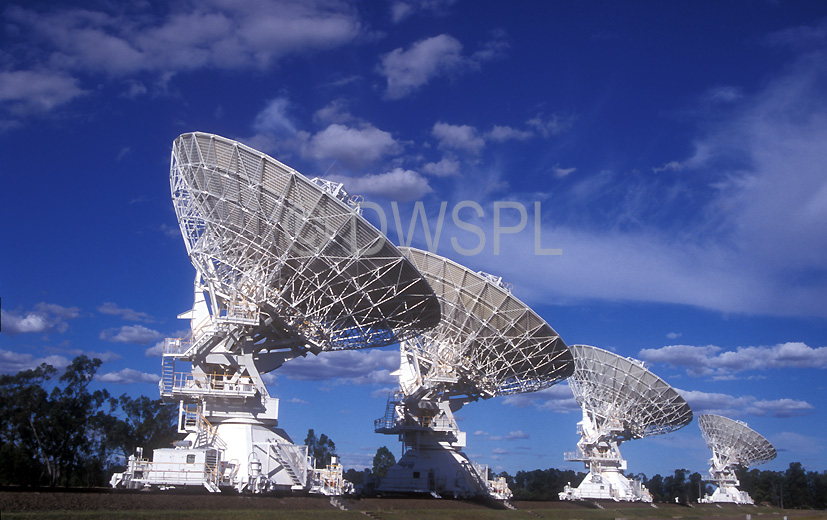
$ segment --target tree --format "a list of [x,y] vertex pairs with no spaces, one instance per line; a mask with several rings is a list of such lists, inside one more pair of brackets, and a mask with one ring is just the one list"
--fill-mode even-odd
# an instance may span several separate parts
[[665,485],[664,478],[659,474],[655,474],[652,478],[648,480],[645,484],[647,488],[653,496],[653,502],[663,502],[667,500],[667,497],[665,491]]
[[372,471],[375,476],[379,478],[385,477],[390,467],[392,467],[396,462],[395,456],[393,454],[386,446],[378,448],[373,460],[373,467]]
[[83,485],[88,486],[105,484],[100,479],[106,464],[105,438],[106,414],[102,408],[109,398],[109,393],[105,390],[88,391],[88,387],[101,363],[100,359],[90,359],[83,355],[75,358],[59,379],[60,385],[55,387],[50,394],[46,413],[35,427],[37,442],[49,473],[49,486],[66,485]]
[[159,399],[152,400],[145,396],[133,398],[124,393],[117,400],[112,399],[113,404],[118,404],[123,418],[111,417],[107,429],[107,439],[108,445],[125,459],[134,454],[137,447],[142,447],[147,455],[152,450],[169,446],[175,439],[177,432],[177,411],[174,405],[164,403]]
[[703,484],[703,478],[701,474],[697,472],[693,472],[689,477],[689,485],[688,489],[689,497],[688,496],[689,503],[697,503],[703,496],[705,492],[705,488]]
[[44,467],[38,462],[39,456],[38,445],[35,439],[37,431],[34,426],[46,412],[48,401],[48,394],[43,386],[57,373],[53,367],[44,363],[37,368],[20,372],[14,375],[0,375],[0,415],[3,419],[0,423],[0,485],[14,485],[33,486],[40,485],[44,474]]
[[673,476],[669,476],[664,479],[664,485],[666,493],[670,502],[672,502],[676,500],[682,503],[686,503],[688,491],[687,486],[687,481],[686,477],[689,472],[684,469],[678,469],[674,471]]
[[308,454],[312,456],[315,460],[315,468],[323,468],[331,463],[332,457],[336,456],[336,448],[334,442],[324,434],[317,438],[313,429],[309,429],[305,442],[308,447]]
[[88,387],[102,361],[78,355],[68,366],[51,392],[47,392],[45,385],[58,373],[52,366],[44,364],[35,369],[23,371],[13,376],[4,375],[0,380],[2,395],[0,410],[4,416],[0,467],[4,467],[2,473],[4,482],[25,485],[78,485],[89,486],[105,484],[104,472],[108,459],[104,434],[108,416],[103,409],[109,398],[107,390],[88,391]]
[[364,484],[366,477],[370,475],[370,469],[366,469],[363,471],[359,471],[353,468],[350,468],[345,471],[343,475],[345,479],[357,486]]
[[792,462],[789,466],[785,473],[784,489],[783,494],[785,507],[790,508],[808,508],[812,506],[811,495],[807,475],[800,462]]
[[564,487],[570,483],[576,487],[586,477],[583,473],[570,470],[561,470],[553,468],[544,470],[518,471],[509,485],[515,499],[522,500],[559,500],[559,492],[563,491]]

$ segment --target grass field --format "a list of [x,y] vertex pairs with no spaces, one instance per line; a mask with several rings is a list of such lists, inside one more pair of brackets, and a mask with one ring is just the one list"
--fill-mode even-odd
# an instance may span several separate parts
[[25,492],[1,491],[0,496],[0,510],[3,520],[20,519],[139,519],[202,520],[207,519],[248,520],[360,519],[371,518],[379,520],[432,520],[563,519],[576,520],[653,519],[783,520],[827,519],[827,511],[806,511],[784,510],[770,507],[697,505],[690,507],[673,504],[659,504],[656,508],[649,505],[606,502],[595,503],[543,502],[514,502],[515,510],[500,508],[493,504],[454,500],[440,500],[428,498],[392,498],[349,499],[344,501],[348,510],[337,509],[325,497],[282,497],[156,493]]

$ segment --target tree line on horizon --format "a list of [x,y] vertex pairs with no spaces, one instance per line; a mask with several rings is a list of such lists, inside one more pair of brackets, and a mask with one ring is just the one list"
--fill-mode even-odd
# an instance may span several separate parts
[[[739,489],[748,492],[756,504],[765,504],[783,508],[802,509],[827,509],[827,472],[805,471],[800,462],[793,462],[786,471],[752,470],[740,469],[735,472],[740,481]],[[557,495],[568,483],[576,487],[587,474],[581,472],[551,468],[545,470],[519,471],[513,476],[502,472],[498,476],[505,477],[516,500],[559,500]],[[678,468],[672,475],[663,476],[656,474],[649,479],[644,473],[627,475],[642,482],[651,493],[655,503],[697,503],[699,498],[712,493],[715,487],[705,482],[702,474]]]
[[[134,398],[125,394],[115,398],[106,389],[90,391],[89,387],[102,361],[78,355],[58,378],[57,369],[45,363],[36,368],[0,376],[0,486],[41,487],[106,487],[113,472],[123,471],[125,461],[140,445],[148,455],[153,449],[169,447],[177,436],[177,406],[143,396]],[[827,472],[806,471],[800,462],[793,462],[786,471],[738,470],[739,489],[748,492],[755,502],[786,508],[827,509]],[[495,476],[505,477],[516,500],[556,500],[566,484],[578,485],[585,473],[550,468],[544,470],[518,471],[514,476],[504,472]],[[713,487],[705,483],[699,473],[678,468],[672,475],[629,475],[642,481],[652,494],[655,502],[673,502],[694,503],[704,494],[711,494]],[[345,478],[358,485],[383,477],[396,460],[388,447],[382,446],[377,450],[372,467],[361,471],[352,468],[345,471]],[[317,437],[311,428],[305,442],[319,467],[324,467],[336,453],[335,443],[325,433]]]

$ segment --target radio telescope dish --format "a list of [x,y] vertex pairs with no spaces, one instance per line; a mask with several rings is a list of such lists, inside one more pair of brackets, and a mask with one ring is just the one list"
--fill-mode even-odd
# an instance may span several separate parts
[[631,481],[620,472],[626,468],[626,461],[621,457],[619,446],[623,441],[671,432],[688,424],[692,419],[691,409],[684,399],[667,383],[644,367],[642,362],[621,356],[599,348],[582,345],[570,346],[576,368],[568,381],[574,395],[583,412],[583,419],[578,425],[581,435],[576,452],[566,454],[566,460],[584,462],[590,471],[578,488],[567,487],[560,495],[561,499],[603,498],[630,501],[652,501],[651,495],[639,482]]
[[315,470],[305,446],[296,446],[278,425],[278,399],[271,398],[261,376],[295,357],[326,351],[382,346],[404,340],[440,322],[439,302],[423,276],[383,235],[364,219],[342,185],[319,179],[308,180],[302,174],[266,155],[237,142],[207,133],[192,133],[180,135],[173,144],[170,173],[172,200],[190,259],[196,270],[193,309],[178,316],[190,321],[191,334],[186,338],[165,340],[159,393],[166,402],[179,402],[179,432],[188,434],[180,447],[155,451],[153,463],[131,458],[126,473],[113,476],[113,487],[168,487],[202,485],[212,492],[231,487],[244,492],[296,490],[338,495],[345,489],[341,465]]
[[488,397],[528,392],[546,388],[569,376],[573,369],[572,356],[563,341],[550,325],[525,304],[512,295],[501,279],[485,273],[477,273],[455,262],[435,254],[412,248],[399,249],[424,276],[439,298],[443,318],[439,325],[423,332],[412,341],[421,356],[441,365],[451,367],[470,392]]
[[277,160],[235,141],[205,133],[183,134],[174,141],[171,165],[171,186],[174,206],[191,261],[215,292],[242,298],[284,324],[304,342],[322,351],[382,346],[401,341],[439,322],[438,305],[432,290],[400,252],[354,208],[342,186],[318,179],[310,180]]
[[434,290],[440,303],[442,320],[438,325],[401,344],[400,391],[389,398],[385,416],[375,422],[376,432],[401,436],[405,453],[396,466],[392,467],[377,489],[381,492],[422,492],[449,493],[458,496],[488,495],[500,499],[510,498],[510,492],[504,481],[488,480],[487,469],[473,465],[461,450],[466,444],[465,432],[459,431],[453,414],[468,402],[482,398],[533,391],[550,386],[570,375],[574,367],[571,354],[557,333],[535,312],[511,294],[510,289],[500,278],[484,273],[476,273],[446,258],[413,248],[399,248],[402,252],[423,275]]
[[726,502],[742,504],[753,504],[754,502],[747,492],[738,490],[739,483],[734,470],[739,467],[746,468],[752,465],[764,463],[774,459],[777,455],[776,450],[768,440],[742,422],[718,415],[705,414],[698,417],[698,423],[707,445],[713,453],[710,463],[710,481],[718,486],[712,496],[705,496],[701,501],[705,503]]

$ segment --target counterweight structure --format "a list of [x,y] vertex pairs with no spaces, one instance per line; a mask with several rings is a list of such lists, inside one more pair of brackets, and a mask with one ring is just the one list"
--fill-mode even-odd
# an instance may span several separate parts
[[126,472],[112,477],[116,488],[203,486],[212,491],[229,488],[252,493],[297,490],[339,495],[346,486],[337,463],[317,471],[304,446],[296,445],[278,425],[278,399],[271,397],[261,377],[292,359],[325,351],[385,346],[412,337],[440,322],[439,301],[421,275],[383,235],[364,219],[340,184],[307,178],[287,166],[240,143],[211,134],[195,133],[180,135],[173,144],[170,179],[174,207],[191,262],[196,268],[193,309],[178,316],[190,322],[191,334],[186,338],[165,340],[159,393],[165,401],[179,403],[179,431],[187,436],[174,448],[155,450],[152,462],[133,457]]
[[705,441],[714,455],[710,460],[710,481],[718,487],[711,496],[706,495],[698,501],[705,503],[720,503],[753,504],[753,500],[748,493],[737,488],[739,484],[735,471],[738,467],[747,468],[751,465],[768,462],[777,456],[776,450],[768,440],[750,428],[746,423],[718,415],[707,414],[698,416],[698,423]]
[[640,482],[628,479],[623,473],[627,466],[618,447],[623,441],[671,432],[688,424],[692,419],[692,413],[688,404],[671,386],[644,367],[642,362],[591,346],[575,345],[570,347],[574,360],[575,370],[568,382],[583,413],[583,419],[578,424],[578,432],[581,436],[576,452],[565,453],[565,460],[584,462],[589,472],[577,488],[567,485],[559,495],[560,500],[604,499],[652,502],[652,496]]
[[375,420],[375,432],[398,435],[403,444],[403,455],[381,480],[377,489],[381,493],[406,493],[417,492],[458,497],[487,496],[502,500],[510,498],[511,493],[504,479],[489,479],[487,467],[473,464],[462,451],[466,444],[466,433],[459,430],[454,415],[463,405],[475,400],[538,390],[552,385],[570,375],[573,368],[571,354],[556,332],[540,317],[515,297],[501,279],[484,273],[476,273],[452,261],[434,254],[410,248],[399,249],[425,277],[439,299],[443,319],[439,325],[403,342],[400,348],[399,391],[389,397],[384,417]]

